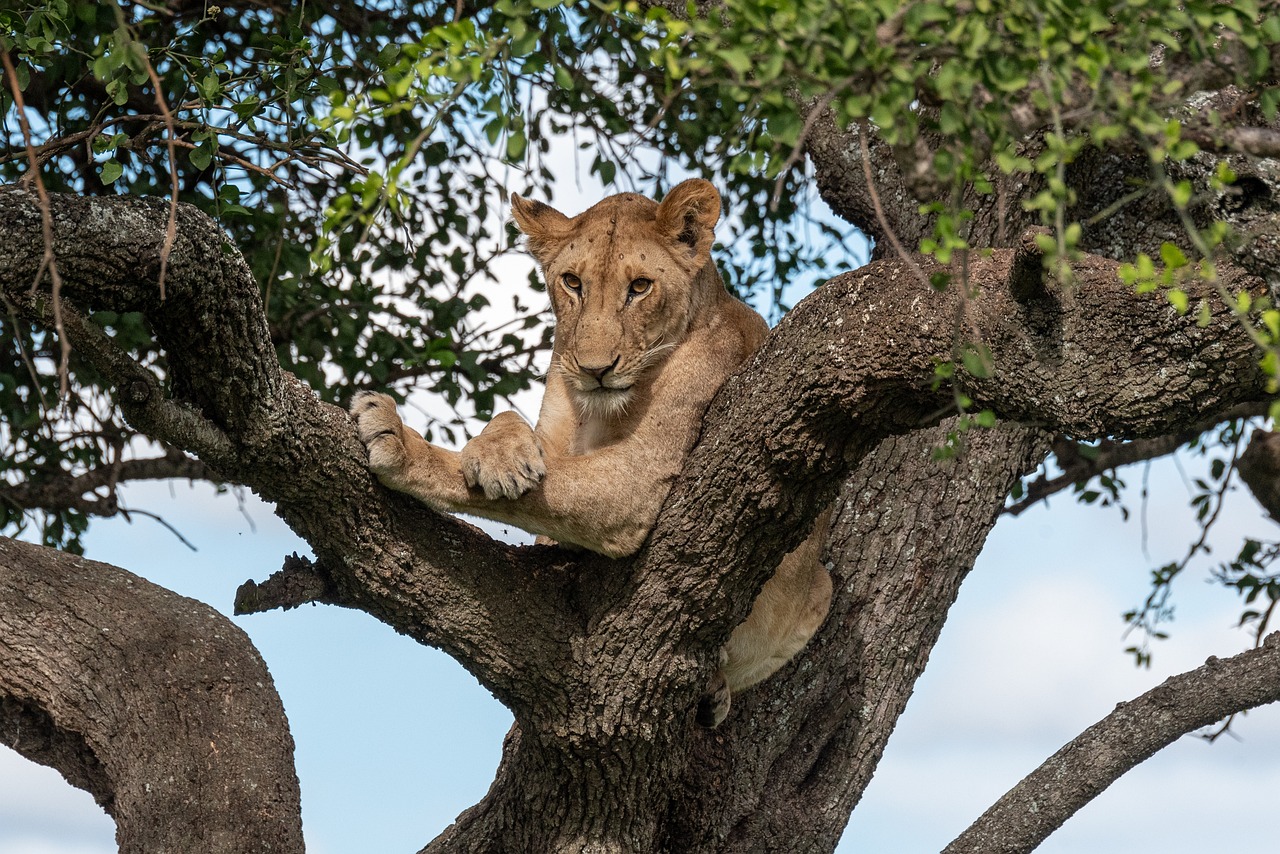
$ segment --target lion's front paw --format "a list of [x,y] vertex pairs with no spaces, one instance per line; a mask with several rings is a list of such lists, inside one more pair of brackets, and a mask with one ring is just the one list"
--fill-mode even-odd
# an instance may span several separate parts
[[546,472],[546,468],[542,449],[531,427],[515,413],[505,412],[495,417],[480,434],[467,443],[461,452],[461,465],[464,478],[469,487],[482,489],[487,499],[516,499],[540,483]]
[[395,401],[388,395],[363,390],[353,397],[348,410],[355,421],[358,435],[368,451],[370,470],[380,477],[391,476],[406,468],[408,457],[404,436],[404,425],[397,412]]

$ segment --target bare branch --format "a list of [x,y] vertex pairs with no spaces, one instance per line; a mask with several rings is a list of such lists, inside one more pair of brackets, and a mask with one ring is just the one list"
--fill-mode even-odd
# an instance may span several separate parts
[[1135,700],[1118,705],[1116,710],[1073,740],[1010,791],[944,850],[944,854],[1017,854],[1034,850],[1046,837],[1122,775],[1180,737],[1240,711],[1280,700],[1280,634],[1271,634],[1261,647],[1226,659],[1209,658],[1203,667],[1171,678]]
[[1058,465],[1064,470],[1061,474],[1053,477],[1043,474],[1025,488],[1024,497],[1008,506],[1004,512],[1015,517],[1043,500],[1076,484],[1081,484],[1100,474],[1126,465],[1158,458],[1169,454],[1192,441],[1219,423],[1240,418],[1258,417],[1266,414],[1269,404],[1264,401],[1240,405],[1222,413],[1211,420],[1175,434],[1126,442],[1121,442],[1105,439],[1096,447],[1096,453],[1088,456],[1080,453],[1078,443],[1068,437],[1060,437],[1053,443]]
[[[77,475],[61,472],[49,478],[17,484],[0,484],[0,500],[16,508],[53,510],[75,509],[96,515],[112,516],[119,510],[114,497],[114,488],[117,484],[131,481],[168,479],[217,480],[208,464],[181,454],[173,454],[161,457],[129,460],[99,467]],[[85,496],[105,487],[109,490],[108,496],[89,498]]]
[[324,602],[330,604],[342,604],[341,600],[335,597],[332,587],[313,562],[295,553],[285,559],[284,567],[261,584],[249,580],[238,588],[234,601],[235,614],[240,615],[265,612],[276,609],[291,609],[310,602]]

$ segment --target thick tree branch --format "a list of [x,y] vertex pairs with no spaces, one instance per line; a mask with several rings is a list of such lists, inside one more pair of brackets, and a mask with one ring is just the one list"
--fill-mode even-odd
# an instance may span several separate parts
[[[66,325],[77,355],[115,383],[114,398],[137,430],[199,455],[225,479],[257,489],[314,548],[320,566],[335,568],[329,582],[337,600],[365,609],[406,634],[455,654],[491,689],[510,700],[514,683],[532,677],[530,649],[548,639],[523,630],[532,614],[551,627],[572,618],[559,574],[531,571],[552,564],[543,551],[532,560],[468,527],[377,486],[365,467],[365,456],[343,411],[318,401],[309,388],[281,370],[267,331],[258,286],[218,226],[193,208],[180,207],[178,233],[166,274],[167,298],[161,301],[157,281],[168,213],[165,202],[125,197],[98,199],[52,197],[55,254],[62,270],[67,298],[92,310],[143,311],[165,353],[171,393],[74,309]],[[35,195],[8,187],[0,190],[0,289],[37,319],[41,317],[41,295],[30,293],[44,245]]]
[[[1280,286],[1280,243],[1274,236],[1280,229],[1280,162],[1274,150],[1280,131],[1249,106],[1241,120],[1254,126],[1220,129],[1204,119],[1211,110],[1226,115],[1238,110],[1248,95],[1230,86],[1218,92],[1196,92],[1177,112],[1187,126],[1186,134],[1207,150],[1238,151],[1227,160],[1238,177],[1235,183],[1222,189],[1214,181],[1220,158],[1208,153],[1168,166],[1170,181],[1189,180],[1194,190],[1191,213],[1198,229],[1220,220],[1233,228],[1232,252],[1236,262],[1274,286]],[[900,242],[912,249],[933,232],[933,218],[919,214],[919,205],[940,200],[944,191],[929,185],[928,144],[923,138],[916,145],[923,150],[897,154],[871,132],[870,147],[875,166],[874,189],[881,202],[881,216],[876,213],[871,190],[861,171],[859,127],[840,129],[828,113],[814,124],[806,145],[822,197],[835,213],[876,239],[872,258],[890,257],[888,227]],[[1084,226],[1080,249],[1117,260],[1131,259],[1141,252],[1159,258],[1161,244],[1168,241],[1190,252],[1193,244],[1167,193],[1153,178],[1149,158],[1127,140],[1107,148],[1086,148],[1066,169],[1066,182],[1078,199],[1067,215]],[[1042,225],[1039,213],[1021,205],[1044,188],[1042,175],[1003,176],[993,165],[989,172],[995,185],[994,193],[978,194],[971,185],[965,188],[961,204],[974,214],[964,235],[973,248],[1004,247],[1028,228]],[[1043,118],[1030,117],[1023,154],[1034,157],[1041,143],[1035,133]]]
[[[679,566],[691,548],[705,571],[722,563],[715,541],[737,541],[735,565],[769,566],[785,543],[772,535],[785,529],[793,540],[835,489],[845,470],[880,439],[933,418],[949,401],[946,391],[929,392],[934,362],[955,352],[955,317],[962,315],[997,357],[994,377],[969,383],[970,397],[1010,418],[1043,423],[1081,435],[1167,432],[1176,420],[1200,417],[1260,394],[1260,378],[1248,340],[1223,308],[1203,331],[1151,297],[1136,297],[1117,281],[1114,265],[1094,259],[1079,266],[1076,289],[1026,305],[1006,292],[1010,255],[998,253],[970,266],[979,297],[961,301],[957,290],[938,296],[901,277],[903,266],[885,262],[832,282],[790,317],[749,370],[725,387],[708,420],[708,432],[657,529],[645,567]],[[511,642],[502,630],[529,624],[525,611],[474,598],[480,590],[509,599],[509,591],[494,589],[495,566],[512,563],[510,576],[539,579],[527,592],[526,605],[541,602],[552,625],[565,621],[563,584],[573,578],[533,574],[545,557],[531,562],[401,498],[373,488],[343,413],[317,402],[305,387],[281,373],[270,346],[256,287],[214,224],[184,207],[169,273],[170,298],[161,304],[154,284],[166,213],[162,205],[129,200],[86,200],[54,199],[57,248],[69,295],[96,307],[145,310],[173,367],[179,406],[193,406],[230,436],[236,450],[217,466],[226,477],[258,488],[315,547],[322,566],[345,567],[333,581],[345,597],[429,643],[443,645],[467,659],[490,687],[522,670],[516,661],[500,665],[505,677],[485,671]],[[38,209],[29,194],[1,192],[6,236],[0,256],[5,289],[15,296],[27,290],[40,243]],[[1102,377],[1092,353],[1129,349],[1134,328],[1143,329],[1145,357]],[[710,604],[723,594],[715,580],[691,601]],[[734,618],[728,616],[696,641],[705,648]],[[688,611],[690,589],[668,598],[672,610]],[[679,509],[692,503],[706,528],[682,520]],[[707,494],[721,495],[734,512],[719,514]],[[593,590],[615,591],[595,568]],[[417,544],[402,554],[385,548],[396,541]],[[353,528],[334,528],[334,516],[352,517]],[[1225,270],[1228,287],[1244,287],[1237,273]]]
[[[218,227],[196,209],[182,205],[178,225],[178,241],[169,257],[165,299],[157,286],[169,215],[166,201],[126,197],[96,200],[60,197],[54,206],[54,253],[66,285],[63,294],[74,304],[145,313],[164,351],[188,355],[169,366],[169,380],[181,398],[225,432],[235,432],[243,443],[251,444],[269,431],[270,405],[280,394],[281,374],[269,336],[258,289],[242,259]],[[38,211],[25,191],[5,189],[6,232],[16,240],[36,239],[42,247],[45,240],[33,228]],[[0,251],[0,270],[4,270],[5,288],[15,300],[23,295],[12,284],[19,279],[35,282],[38,268],[24,243],[7,243]],[[109,341],[94,340],[94,332],[81,325],[79,339],[68,329],[78,349],[101,351],[114,376],[127,370],[117,354],[108,358]]]
[[1171,678],[1135,700],[1118,705],[1116,710],[1073,740],[1010,791],[946,848],[943,854],[1017,854],[1034,850],[1044,839],[1123,774],[1185,734],[1214,723],[1230,715],[1280,699],[1280,634],[1271,634],[1262,647],[1225,659],[1210,658],[1203,667]]
[[240,630],[207,606],[166,591],[115,567],[7,539],[0,539],[0,740],[34,760],[57,768],[74,784],[88,790],[116,821],[120,850],[126,854],[152,854],[159,851],[246,852],[303,852],[299,792],[293,764],[293,743],[279,698],[256,650]]
[[[940,464],[931,455],[955,424],[951,419],[941,426],[886,440],[862,461],[840,490],[828,545],[837,594],[826,624],[805,651],[763,689],[745,694],[724,728],[695,737],[692,761],[681,780],[680,808],[670,850],[734,852],[757,851],[759,839],[791,839],[793,851],[831,851],[870,777],[939,635],[947,613],[997,517],[1004,493],[1045,455],[1047,440],[1038,430],[1006,426],[972,433],[957,458]],[[720,785],[715,798],[698,798],[708,779],[739,782],[739,786]],[[803,841],[788,829],[806,827]]]
[[[1026,305],[1010,296],[1007,279],[1013,253],[997,250],[990,259],[975,259],[969,267],[977,295],[966,300],[956,286],[939,296],[919,286],[905,266],[885,261],[833,280],[791,312],[747,369],[727,383],[709,410],[704,434],[664,510],[640,566],[657,568],[665,561],[697,568],[677,590],[681,604],[716,601],[716,591],[695,589],[693,579],[719,586],[721,566],[758,567],[757,581],[802,536],[819,509],[829,501],[844,471],[886,435],[930,423],[951,399],[948,390],[933,391],[934,365],[954,353],[956,317],[963,317],[976,342],[990,347],[996,365],[989,379],[962,378],[966,395],[1006,419],[1041,425],[1080,436],[1159,435],[1188,428],[1242,402],[1264,398],[1264,381],[1254,349],[1228,309],[1215,299],[1211,324],[1202,328],[1150,296],[1138,296],[1118,281],[1115,265],[1097,258],[1078,265],[1072,291],[1053,283],[1053,298]],[[1135,333],[1139,341],[1132,359],[1101,362],[1096,353],[1134,351]],[[735,610],[708,631],[724,632],[739,615]],[[1249,283],[1237,274],[1227,273],[1227,288],[1245,288]]]

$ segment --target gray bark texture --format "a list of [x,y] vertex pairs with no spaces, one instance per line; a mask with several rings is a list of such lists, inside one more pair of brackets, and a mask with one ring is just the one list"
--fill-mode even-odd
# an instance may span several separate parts
[[281,703],[264,663],[244,633],[216,611],[112,566],[12,540],[0,539],[0,741],[28,758],[59,770],[69,782],[88,791],[115,820],[120,851],[129,854],[180,854],[184,852],[302,852],[299,782],[293,767],[293,743]]

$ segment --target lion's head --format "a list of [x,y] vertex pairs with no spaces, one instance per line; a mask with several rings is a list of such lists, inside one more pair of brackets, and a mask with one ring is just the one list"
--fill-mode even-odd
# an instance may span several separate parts
[[609,197],[572,219],[544,204],[512,195],[512,216],[527,237],[529,248],[542,267],[557,321],[553,358],[577,404],[587,412],[608,416],[624,412],[636,386],[682,342],[699,311],[713,300],[713,288],[723,288],[710,256],[714,227],[719,217],[720,197],[712,183],[694,178],[678,185],[659,203],[630,192]]

